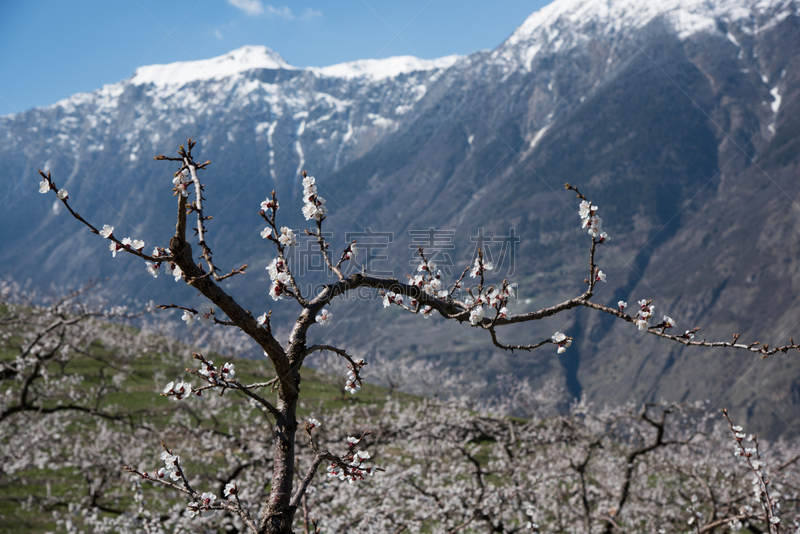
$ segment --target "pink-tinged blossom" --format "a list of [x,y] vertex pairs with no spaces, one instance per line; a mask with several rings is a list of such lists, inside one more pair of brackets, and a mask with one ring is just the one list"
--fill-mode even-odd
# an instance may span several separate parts
[[115,227],[105,224],[102,229],[99,233],[104,238],[111,238],[113,234],[114,228]]
[[158,276],[158,270],[160,266],[160,264],[158,263],[146,262],[146,266],[147,272],[153,276],[155,278],[159,277]]
[[675,326],[676,322],[671,318],[664,314],[663,319],[663,323],[666,328],[670,328]]
[[498,317],[500,318],[504,318],[507,317],[508,313],[509,313],[507,308],[504,305],[499,311]]
[[223,495],[230,500],[234,499],[238,493],[238,489],[235,482],[231,481],[231,482],[227,483],[224,488]]
[[360,439],[350,436],[349,435],[346,439],[347,443],[351,446],[352,446],[360,442]]
[[431,316],[433,309],[431,306],[427,305],[422,308],[421,312],[424,318],[427,319]]
[[596,274],[596,280],[594,281],[599,281],[606,282],[606,275],[602,270],[598,270]]
[[328,309],[323,309],[320,314],[316,315],[316,322],[323,326],[329,324],[332,318],[332,313],[327,310]]
[[396,295],[395,293],[391,291],[387,291],[384,296],[383,299],[383,306],[385,307],[389,307],[393,302],[394,304]]
[[307,423],[309,429],[312,429],[316,427],[321,427],[321,422],[314,418],[309,418]]
[[117,243],[113,242],[112,242],[110,243],[109,244],[109,249],[112,253],[112,257],[116,257],[117,250],[121,250],[121,248]]
[[624,310],[627,306],[628,305],[627,302],[620,300],[617,304],[620,311],[623,312]]
[[261,232],[260,234],[262,238],[267,239],[272,235],[272,229],[269,227],[265,227]]

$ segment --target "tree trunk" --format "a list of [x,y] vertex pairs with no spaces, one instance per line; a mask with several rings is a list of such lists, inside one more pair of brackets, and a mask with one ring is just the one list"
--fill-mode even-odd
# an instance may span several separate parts
[[295,510],[290,507],[294,475],[295,455],[295,438],[298,425],[295,417],[297,398],[290,400],[284,400],[280,394],[277,408],[282,414],[284,420],[276,422],[275,431],[275,445],[273,475],[269,499],[262,513],[259,529],[259,534],[291,534],[292,526]]

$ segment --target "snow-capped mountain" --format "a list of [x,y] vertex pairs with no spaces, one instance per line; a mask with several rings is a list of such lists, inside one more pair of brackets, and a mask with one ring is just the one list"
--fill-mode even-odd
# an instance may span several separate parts
[[[370,265],[402,276],[413,268],[412,252],[429,228],[451,231],[438,261],[458,276],[479,243],[507,261],[497,275],[520,283],[514,311],[545,305],[578,293],[584,276],[586,245],[572,197],[562,191],[564,181],[577,184],[599,204],[612,241],[600,257],[609,281],[596,297],[604,302],[650,298],[684,327],[702,326],[708,338],[728,339],[731,334],[782,342],[798,332],[800,261],[797,202],[800,137],[800,7],[791,0],[666,0],[657,2],[558,0],[532,15],[497,49],[431,60],[406,57],[359,61],[320,68],[297,68],[266,47],[245,47],[210,60],[140,67],[130,79],[44,107],[0,118],[0,177],[8,190],[0,227],[4,271],[46,285],[108,275],[110,288],[133,298],[191,299],[170,280],[153,280],[138,262],[109,256],[101,242],[66,219],[51,199],[37,195],[36,168],[49,169],[83,216],[153,245],[166,245],[174,212],[170,168],[150,158],[173,150],[189,136],[199,141],[199,157],[213,161],[205,176],[215,257],[231,265],[250,264],[247,276],[232,279],[231,286],[252,310],[281,309],[268,299],[265,266],[272,254],[259,237],[258,203],[274,188],[279,194],[283,224],[301,229],[299,172],[307,168],[328,200],[334,244],[345,242],[345,232],[369,230],[387,241],[389,260]],[[743,410],[764,429],[776,434],[800,420],[800,362],[776,357],[747,371],[748,356],[687,351],[638,336],[631,329],[580,310],[564,321],[503,333],[511,341],[529,341],[567,330],[577,340],[565,355],[494,352],[491,343],[466,328],[379,311],[374,301],[334,305],[338,337],[369,352],[439,359],[472,374],[521,373],[541,380],[557,376],[572,394],[584,393],[599,401],[711,398]],[[513,267],[500,248],[511,227],[517,239]]]

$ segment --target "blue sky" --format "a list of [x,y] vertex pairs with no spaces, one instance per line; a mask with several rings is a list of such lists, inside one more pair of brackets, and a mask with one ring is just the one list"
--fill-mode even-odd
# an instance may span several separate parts
[[462,54],[495,47],[532,13],[552,0],[498,0],[493,2],[470,0],[357,0],[276,2],[257,0],[84,0],[77,2],[58,0],[0,0],[0,116],[37,106],[48,105],[77,92],[89,91],[129,77],[139,65],[212,58],[244,45],[267,45],[295,66],[322,66],[358,59],[410,55],[431,59],[455,53]]

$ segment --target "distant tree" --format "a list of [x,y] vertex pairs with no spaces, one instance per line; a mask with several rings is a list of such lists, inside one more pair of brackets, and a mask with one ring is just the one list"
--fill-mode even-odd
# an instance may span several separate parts
[[[247,384],[238,381],[233,364],[217,365],[198,352],[193,355],[200,367],[190,371],[203,385],[197,386],[181,381],[167,383],[163,394],[179,400],[212,392],[237,391],[262,408],[272,421],[272,434],[253,428],[248,436],[258,442],[271,441],[271,480],[249,480],[255,487],[247,490],[231,479],[218,493],[195,488],[178,451],[164,445],[161,457],[164,466],[152,471],[127,466],[129,473],[184,494],[190,501],[186,509],[187,516],[205,516],[219,510],[236,515],[245,529],[258,534],[291,533],[298,510],[306,510],[307,492],[319,468],[325,464],[329,478],[352,483],[384,470],[370,463],[370,454],[358,448],[370,430],[352,428],[353,436],[331,421],[297,421],[303,361],[315,352],[328,352],[340,356],[349,370],[344,390],[354,394],[361,388],[364,359],[353,357],[347,349],[327,344],[307,345],[307,332],[313,325],[327,326],[334,319],[327,307],[334,298],[365,287],[380,291],[384,307],[393,306],[426,318],[434,314],[487,331],[496,347],[507,350],[532,350],[553,344],[560,354],[568,349],[573,339],[560,331],[543,340],[521,345],[505,344],[497,337],[500,328],[548,317],[579,307],[587,307],[633,324],[639,331],[687,346],[736,348],[764,356],[800,349],[796,343],[771,348],[768,344],[740,343],[736,334],[731,341],[710,342],[696,337],[699,328],[673,334],[675,323],[670,317],[657,318],[652,300],[643,299],[633,306],[621,301],[614,308],[592,301],[596,284],[607,278],[597,264],[596,251],[609,240],[596,207],[574,185],[565,185],[579,197],[578,215],[590,238],[585,292],[548,308],[512,315],[506,305],[516,290],[507,280],[490,285],[485,278],[493,268],[480,251],[473,265],[468,265],[456,281],[447,285],[435,265],[420,247],[418,271],[406,281],[359,272],[345,276],[343,265],[356,257],[358,245],[354,240],[334,259],[322,231],[327,212],[325,201],[318,193],[314,178],[303,172],[304,204],[301,211],[313,227],[305,232],[316,241],[334,281],[321,286],[315,294],[303,294],[287,259],[287,250],[298,244],[294,231],[277,223],[278,200],[274,190],[258,212],[267,224],[260,236],[274,244],[277,256],[267,268],[272,281],[268,292],[273,300],[294,300],[301,310],[287,338],[282,344],[272,332],[269,311],[255,317],[218,284],[225,279],[244,273],[247,265],[224,272],[216,266],[206,237],[207,211],[198,172],[208,169],[209,162],[197,164],[192,153],[195,143],[190,139],[174,158],[160,155],[154,159],[175,162],[173,190],[178,202],[175,232],[167,246],[157,246],[148,255],[143,241],[116,237],[113,225],[94,226],[73,210],[67,190],[59,189],[50,174],[41,173],[40,193],[54,192],[70,213],[93,232],[108,240],[111,253],[124,252],[140,258],[153,277],[164,271],[206,297],[210,306],[201,309],[171,304],[157,307],[181,309],[187,325],[198,321],[240,329],[264,351],[277,375],[271,381]],[[666,445],[691,449],[694,437],[689,431],[668,439],[663,432],[674,407],[660,406],[653,413],[648,406],[638,416],[616,415],[592,423],[589,416],[582,422],[588,434],[567,424],[558,431],[578,433],[561,450],[565,460],[577,447],[586,450],[582,461],[570,460],[568,468],[559,461],[559,469],[571,469],[574,477],[566,487],[547,477],[550,471],[535,472],[523,484],[551,488],[552,492],[567,491],[576,480],[582,489],[573,499],[560,501],[583,511],[578,515],[588,533],[598,521],[604,531],[625,530],[617,520],[630,497],[632,475],[640,457]],[[459,531],[481,522],[491,531],[519,531],[523,526],[500,513],[499,496],[488,496],[489,478],[477,456],[481,451],[463,439],[482,441],[483,435],[456,433],[432,446],[438,456],[461,458],[456,476],[447,473],[449,463],[432,463],[422,475],[439,488],[418,484],[418,497],[443,512],[455,506],[440,494],[460,489],[462,477],[471,477],[476,485],[455,499],[463,504],[473,500],[472,513],[462,516],[463,523],[440,519],[449,531]],[[604,466],[608,473],[595,473],[592,481],[586,480],[588,465],[622,421],[634,421],[620,440],[632,446],[620,465],[618,457]],[[599,508],[589,487],[622,476],[622,485],[614,507]],[[425,520],[413,516],[427,508],[384,511],[399,530],[425,530]],[[515,449],[535,442],[534,435],[516,434],[506,439],[504,476],[513,477]],[[775,506],[757,466],[750,465],[760,482],[766,529],[777,532]],[[733,508],[713,512],[714,521],[697,530],[707,532],[728,521],[750,518],[752,514],[731,515]],[[683,478],[668,478],[654,481],[662,489],[655,498],[667,499],[668,489],[679,496]],[[197,265],[187,232],[188,217],[194,215],[201,263]],[[297,432],[303,430],[312,454],[305,456],[300,474]],[[258,502],[258,488],[269,488],[269,496],[257,516],[249,509]],[[529,518],[538,514],[534,497],[519,501],[517,512],[530,505]],[[320,443],[314,436],[330,426],[337,439]],[[349,497],[327,511],[347,517]],[[374,508],[362,509],[361,515],[384,513],[377,502]],[[499,432],[484,432],[486,439],[500,444]],[[571,520],[566,516],[554,520],[562,531]],[[761,453],[742,449],[749,463]],[[385,461],[406,461],[402,453],[395,458],[385,457]],[[447,415],[478,422],[462,413]],[[465,278],[468,273],[475,282],[468,287]],[[264,392],[270,389],[276,393],[270,400]],[[692,478],[691,465],[687,470],[682,476]],[[411,450],[413,458],[427,453]],[[197,417],[212,416],[200,410]],[[359,424],[356,416],[347,424]],[[537,529],[532,519],[527,528]],[[246,504],[240,496],[250,496]]]

